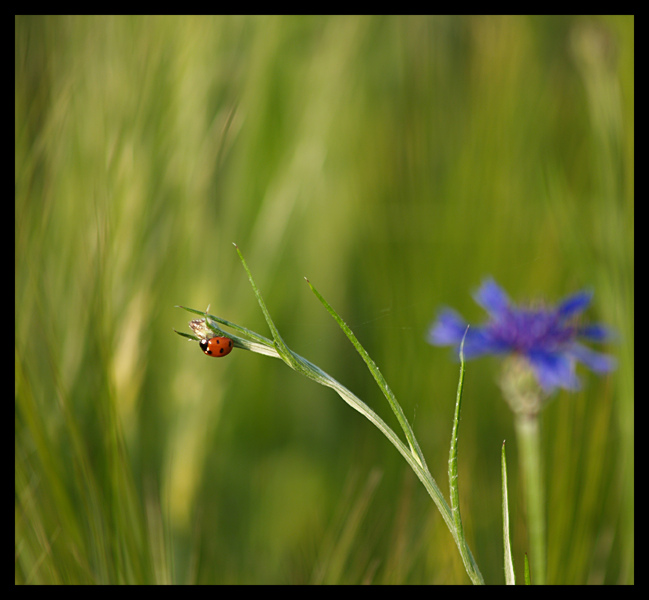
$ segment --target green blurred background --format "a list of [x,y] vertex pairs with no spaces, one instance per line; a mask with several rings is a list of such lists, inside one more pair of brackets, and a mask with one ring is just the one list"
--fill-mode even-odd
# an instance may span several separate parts
[[[630,583],[634,581],[633,429],[634,219],[634,18],[621,17],[229,17],[16,17],[15,24],[15,582],[19,583],[469,583],[453,540],[422,486],[386,438],[336,396],[270,358],[238,350],[218,362],[175,334],[192,317],[173,305],[204,309],[268,336],[267,328],[232,244],[239,244],[286,343],[354,391],[394,427],[396,423],[361,359],[303,281],[307,275],[356,333],[387,379],[413,425],[434,477],[447,494],[446,469],[458,368],[446,350],[427,345],[425,335],[440,305],[452,305],[473,323],[484,318],[470,294],[489,273],[517,300],[541,297],[551,302],[586,286],[596,291],[587,319],[615,326],[619,341],[605,349],[619,358],[619,370],[604,379],[583,372],[583,392],[558,394],[542,415],[548,507],[549,583]],[[507,438],[515,566],[519,580],[528,545],[512,418],[495,385],[498,363],[487,359],[468,363],[459,449],[460,494],[469,542],[487,583],[503,583],[499,448]]]

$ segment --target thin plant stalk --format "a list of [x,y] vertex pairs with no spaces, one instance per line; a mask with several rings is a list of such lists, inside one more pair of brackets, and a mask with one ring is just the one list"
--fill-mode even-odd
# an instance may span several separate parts
[[520,455],[520,466],[523,476],[524,491],[526,503],[531,555],[531,570],[535,584],[543,585],[546,581],[546,536],[544,490],[542,469],[539,414],[529,413],[516,415],[515,425]]

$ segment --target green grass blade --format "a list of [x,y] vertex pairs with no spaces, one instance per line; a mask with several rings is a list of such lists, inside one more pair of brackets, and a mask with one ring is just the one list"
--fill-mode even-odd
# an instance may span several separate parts
[[463,528],[461,520],[459,501],[459,495],[457,467],[457,452],[459,425],[461,409],[461,404],[465,371],[465,364],[463,350],[464,338],[460,347],[460,372],[457,391],[454,417],[449,456],[448,467],[450,498],[451,508],[453,515],[454,524],[458,535],[462,535]]
[[257,287],[247,264],[238,246],[234,244],[235,247],[243,266],[247,274],[255,295],[271,332],[275,342],[287,349],[286,345],[283,341],[276,326],[273,321],[263,299]]
[[417,441],[413,431],[400,405],[376,364],[371,358],[348,326],[311,283],[308,279],[305,278],[312,291],[338,324],[351,342],[367,366],[379,387],[388,401],[405,435],[413,454],[420,463],[424,469],[428,470],[425,459]]
[[511,548],[509,524],[508,489],[507,488],[507,469],[506,460],[505,441],[503,441],[501,453],[502,489],[503,530],[504,560],[505,579],[507,585],[515,585],[515,575]]
[[524,566],[525,568],[524,572],[524,576],[525,584],[527,585],[531,585],[531,577],[529,561],[527,552],[526,554],[525,552],[524,561]]
[[465,373],[464,346],[464,337],[460,346],[460,373],[457,390],[455,411],[453,425],[449,454],[448,469],[449,480],[450,502],[457,543],[459,550],[468,573],[471,569],[477,569],[477,566],[468,546],[464,533],[460,510],[458,481],[457,458],[458,437],[464,378]]
[[234,244],[239,257],[246,272],[254,293],[267,323],[271,331],[274,342],[273,344],[281,359],[288,365],[295,370],[309,377],[310,369],[301,357],[293,352],[286,344],[280,334],[272,319],[259,290],[255,283],[250,270],[238,246]]

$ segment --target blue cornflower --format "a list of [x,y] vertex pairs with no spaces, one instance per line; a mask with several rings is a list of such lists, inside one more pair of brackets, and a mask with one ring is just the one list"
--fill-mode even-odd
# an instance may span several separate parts
[[[575,372],[576,362],[581,362],[595,372],[602,373],[615,369],[615,360],[610,356],[595,352],[578,342],[578,338],[598,342],[609,340],[610,332],[602,325],[579,325],[575,319],[590,304],[592,292],[582,291],[568,297],[556,306],[517,306],[512,303],[506,293],[492,278],[485,280],[474,296],[475,301],[486,310],[490,318],[483,326],[469,327],[464,344],[464,354],[467,359],[487,355],[514,355],[527,363],[544,392],[549,393],[559,387],[574,391],[579,388],[579,380]],[[433,345],[453,345],[458,349],[468,325],[458,313],[450,309],[443,309],[430,329],[428,340]]]

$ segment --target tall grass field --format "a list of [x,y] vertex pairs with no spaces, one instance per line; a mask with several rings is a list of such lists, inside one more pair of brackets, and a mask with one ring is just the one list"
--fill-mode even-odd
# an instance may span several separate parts
[[[398,423],[358,353],[303,280],[305,275],[345,321],[388,381],[418,439],[428,467],[448,499],[447,465],[460,366],[449,350],[429,345],[427,334],[441,306],[455,307],[472,325],[485,319],[471,293],[491,275],[516,302],[554,302],[582,289],[595,292],[584,319],[610,326],[616,338],[600,349],[616,358],[618,369],[602,377],[579,369],[582,388],[553,394],[540,416],[549,584],[634,584],[634,17],[539,16],[419,17],[328,16],[72,17],[16,16],[15,26],[15,584],[470,584],[453,537],[423,486],[393,445],[331,390],[290,371],[281,361],[237,348],[216,361],[181,336],[192,316],[176,305],[202,310],[272,337],[233,243],[237,243],[282,337],[291,348],[343,384],[397,431]],[[517,583],[521,583],[530,539],[513,415],[498,389],[499,360],[487,358],[466,362],[457,462],[464,533],[486,584],[504,584],[500,447],[506,439],[512,556]]]

